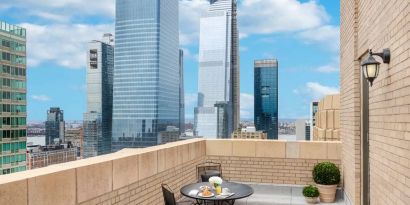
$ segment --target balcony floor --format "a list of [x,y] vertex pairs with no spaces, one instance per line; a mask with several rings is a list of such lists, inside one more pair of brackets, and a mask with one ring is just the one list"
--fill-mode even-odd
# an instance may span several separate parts
[[[278,185],[256,184],[250,184],[254,190],[254,194],[248,198],[236,201],[235,205],[277,205],[302,205],[309,204],[305,200],[302,194],[303,186],[284,186]],[[343,197],[342,190],[338,189],[336,202],[331,204],[341,205],[345,203]],[[329,204],[327,203],[316,203],[319,204]]]

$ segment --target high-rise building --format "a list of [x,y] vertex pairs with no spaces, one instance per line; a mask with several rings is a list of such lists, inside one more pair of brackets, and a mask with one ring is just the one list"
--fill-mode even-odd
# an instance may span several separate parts
[[310,121],[304,119],[300,119],[295,122],[296,130],[296,140],[305,140],[309,141],[310,139],[310,134],[311,130],[310,125]]
[[180,98],[179,49],[179,33],[178,0],[140,0],[136,1],[124,0],[116,0],[116,17],[114,87],[113,116],[113,128],[112,147],[114,151],[127,147],[143,147],[156,145],[158,141],[158,134],[169,126],[175,126],[179,128]]
[[278,61],[275,59],[267,59],[265,60],[256,60],[254,63],[254,121],[257,131],[265,131],[268,135],[268,139],[278,139]]
[[232,132],[238,128],[240,115],[239,106],[239,98],[240,94],[239,87],[239,54],[238,49],[239,45],[237,23],[236,4],[236,0],[211,0],[208,11],[201,16],[200,23],[199,65],[198,100],[198,104],[195,110],[195,135],[212,138],[229,138]]
[[310,138],[308,139],[313,140],[313,129],[316,125],[316,116],[315,118],[317,111],[318,113],[318,103],[316,100],[315,102],[311,102],[310,111]]
[[87,111],[84,115],[83,125],[84,133],[84,150],[83,155],[85,158],[106,154],[111,152],[112,122],[113,92],[113,80],[114,58],[114,47],[111,43],[112,34],[105,34],[102,41],[93,40],[88,45],[87,72]]
[[182,49],[180,49],[179,52],[179,83],[180,81],[179,88],[179,110],[180,108],[179,117],[180,122],[179,126],[179,130],[181,134],[185,132],[185,115],[184,88],[184,54]]
[[64,142],[65,125],[64,116],[64,112],[58,107],[51,107],[47,112],[47,121],[45,122],[46,130],[46,145],[57,144]]
[[26,136],[27,138],[26,111],[26,29],[0,21],[0,100],[1,100],[0,115],[0,174],[7,174],[26,170]]

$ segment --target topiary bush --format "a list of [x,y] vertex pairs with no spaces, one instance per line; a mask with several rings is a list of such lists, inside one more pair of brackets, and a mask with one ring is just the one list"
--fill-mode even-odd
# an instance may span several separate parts
[[312,185],[308,185],[310,186],[305,186],[303,189],[303,195],[306,197],[317,197],[319,196],[319,192],[318,188]]
[[340,173],[339,169],[334,163],[328,162],[324,162],[316,164],[312,172],[313,178],[315,182],[315,183],[323,185],[334,185],[339,184],[340,180]]

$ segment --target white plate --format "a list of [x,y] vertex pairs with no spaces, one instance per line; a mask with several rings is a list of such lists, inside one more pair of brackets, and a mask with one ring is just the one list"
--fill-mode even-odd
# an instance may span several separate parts
[[203,198],[209,198],[214,196],[214,195],[212,192],[211,195],[207,196],[203,196],[202,193],[200,193],[197,195]]

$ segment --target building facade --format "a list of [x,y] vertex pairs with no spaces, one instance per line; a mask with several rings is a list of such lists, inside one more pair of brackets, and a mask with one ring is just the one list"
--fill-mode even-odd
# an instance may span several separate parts
[[47,121],[45,122],[46,134],[46,145],[56,144],[64,142],[65,125],[64,116],[64,112],[58,107],[51,107],[47,112]]
[[318,102],[318,109],[315,118],[316,123],[313,129],[313,141],[341,141],[340,134],[340,95],[328,95]]
[[175,126],[179,127],[180,103],[179,44],[179,31],[178,0],[141,0],[137,1],[117,0],[116,3],[115,54],[114,85],[113,118],[113,128],[112,147],[114,151],[127,147],[143,147],[152,146],[157,144],[159,132],[165,130],[167,126]]
[[46,167],[50,165],[63,163],[77,160],[78,154],[78,147],[65,147],[62,145],[52,145],[50,146],[44,146],[46,147],[38,146],[32,146],[28,147],[27,156],[27,169],[34,169],[44,167]]
[[179,110],[180,108],[179,117],[180,122],[179,125],[179,130],[181,134],[185,132],[185,99],[184,94],[185,96],[184,85],[184,53],[182,49],[180,49],[179,52],[179,77],[180,81],[179,88]]
[[65,131],[65,143],[71,144],[73,147],[77,148],[77,155],[78,157],[82,157],[84,152],[84,135],[83,128],[67,128]]
[[278,139],[278,61],[275,59],[267,59],[265,60],[256,60],[254,63],[254,121],[257,131],[263,131],[267,133],[269,139]]
[[239,85],[239,54],[238,50],[239,44],[237,22],[236,0],[212,0],[207,12],[202,15],[200,21],[199,65],[198,98],[198,104],[195,110],[195,135],[211,138],[229,138],[232,132],[239,127],[240,114],[239,108],[240,104],[239,99],[240,94]]
[[232,133],[231,138],[234,139],[267,139],[267,133],[265,133],[261,131],[244,131],[243,129],[241,130],[238,129],[238,130]]
[[310,121],[304,119],[300,119],[295,122],[296,132],[296,140],[305,140],[309,141],[310,139],[310,131],[311,133],[310,124],[311,124]]
[[313,128],[315,127],[316,123],[316,117],[315,117],[318,110],[318,102],[314,101],[316,102],[311,102],[310,109],[310,138],[308,139],[312,140],[313,138]]
[[0,21],[0,97],[1,101],[0,114],[0,174],[7,174],[26,170],[26,158],[25,153],[26,145],[27,129],[26,118],[27,114],[26,107],[26,50],[26,29]]
[[[406,0],[398,1],[376,1],[368,0],[341,0],[340,53],[340,74],[341,100],[340,133],[343,143],[342,158],[346,199],[353,204],[375,205],[384,204],[408,204],[410,200],[410,166],[409,162],[410,150],[410,111],[409,107],[410,97],[410,91],[409,87],[410,77],[409,73],[410,69],[410,2]],[[380,52],[389,47],[391,54],[390,64],[384,64],[381,58],[374,56],[377,61],[381,63],[379,75],[374,81],[371,87],[364,77],[360,64],[369,56],[368,48],[376,52]]]
[[88,51],[87,76],[87,111],[84,115],[83,125],[84,133],[84,152],[83,156],[86,158],[103,154],[107,154],[111,152],[112,124],[113,92],[113,81],[114,59],[114,47],[111,43],[112,34],[105,34],[102,41],[93,41],[88,44],[89,49]]

